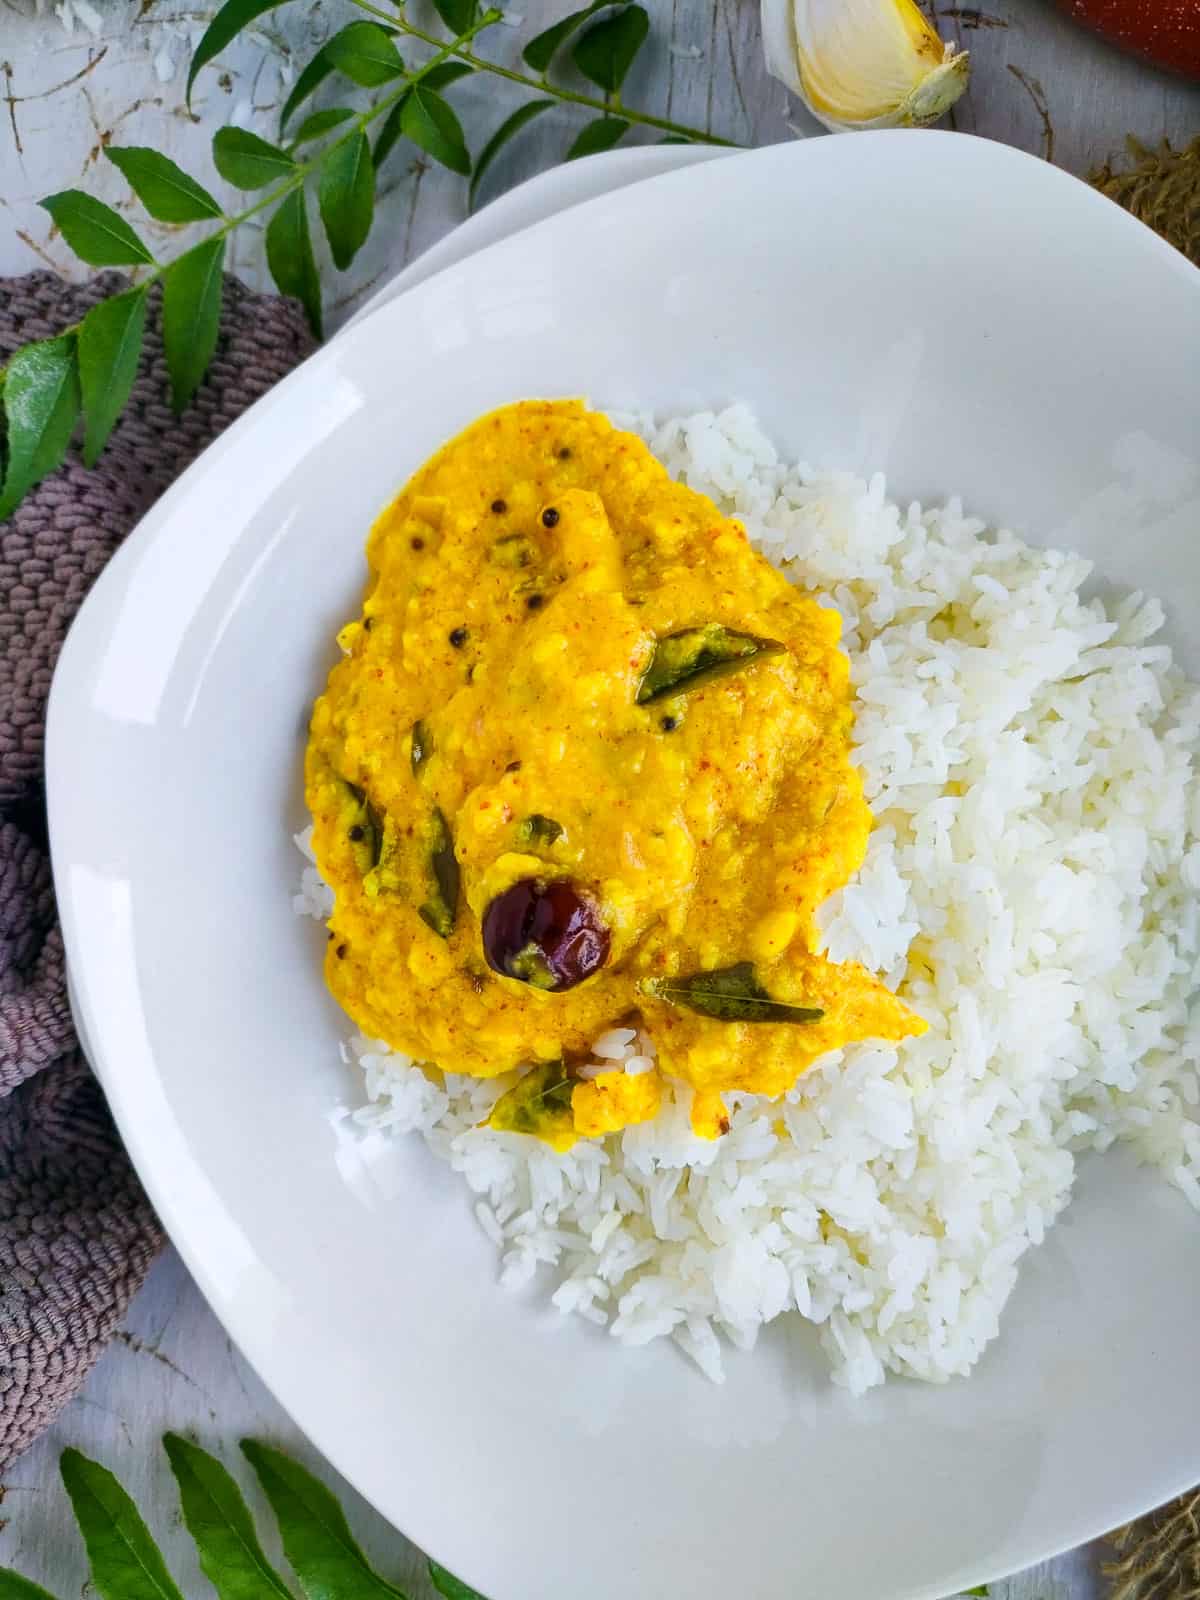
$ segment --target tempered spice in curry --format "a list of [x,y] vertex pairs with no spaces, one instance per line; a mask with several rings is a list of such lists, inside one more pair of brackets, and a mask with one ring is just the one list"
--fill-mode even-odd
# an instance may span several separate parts
[[[338,635],[343,652],[314,711],[305,770],[317,861],[336,898],[325,977],[334,996],[365,1033],[438,1068],[487,1078],[522,1066],[581,1058],[602,1032],[639,1016],[656,1044],[658,1071],[627,1079],[615,1073],[556,1092],[559,1146],[655,1115],[665,1074],[694,1087],[693,1126],[710,1137],[727,1127],[723,1091],[783,1094],[818,1056],[858,1038],[900,1039],[925,1025],[868,971],[817,955],[814,910],[862,864],[871,819],[850,754],[852,699],[838,616],[790,584],[705,497],[675,482],[641,442],[577,402],[524,401],[479,419],[422,467],[371,529],[363,613]],[[606,933],[604,966],[576,986],[555,991],[534,960],[529,982],[494,971],[480,933],[488,906],[517,883],[575,885]],[[751,970],[753,993],[770,997],[791,1020],[746,1020],[677,1003],[684,978]]]

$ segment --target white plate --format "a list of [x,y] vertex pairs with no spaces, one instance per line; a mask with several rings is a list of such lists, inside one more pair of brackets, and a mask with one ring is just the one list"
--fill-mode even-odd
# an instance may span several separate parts
[[960,490],[979,511],[1097,555],[1114,581],[1156,589],[1189,622],[1200,606],[1195,386],[1200,364],[1200,277],[1178,254],[1074,179],[1001,146],[947,134],[883,133],[781,146],[643,182],[538,225],[407,292],[331,343],[226,433],[159,503],[97,583],[64,648],[51,700],[47,771],[56,883],[81,1011],[105,1089],[151,1198],[216,1311],[278,1396],[334,1464],[410,1536],[494,1600],[647,1600],[651,1597],[874,1600],[943,1594],[1079,1541],[1200,1478],[1200,1387],[1194,1379],[1200,1308],[1200,1228],[1180,1195],[1115,1155],[1091,1166],[1069,1217],[1027,1261],[1001,1336],[970,1380],[935,1389],[897,1381],[857,1402],[833,1390],[803,1324],[783,1321],[714,1388],[667,1347],[631,1352],[495,1285],[496,1261],[457,1179],[413,1140],[362,1148],[334,1124],[335,1109],[357,1089],[335,1052],[343,1022],[321,986],[319,929],[291,916],[303,722],[330,660],[333,627],[357,604],[368,521],[432,448],[486,407],[523,395],[584,393],[611,407],[689,408],[745,396],[786,450],[816,461],[886,468],[901,497]]
[[355,313],[344,326],[354,326],[401,293],[469,255],[575,205],[660,174],[736,154],[732,149],[699,145],[645,145],[610,151],[545,170],[505,193],[461,223],[381,287]]

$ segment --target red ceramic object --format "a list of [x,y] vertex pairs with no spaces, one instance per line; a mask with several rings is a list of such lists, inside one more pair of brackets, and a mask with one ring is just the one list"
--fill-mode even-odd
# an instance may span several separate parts
[[1059,0],[1060,6],[1070,15],[1121,46],[1163,67],[1200,80],[1200,0]]

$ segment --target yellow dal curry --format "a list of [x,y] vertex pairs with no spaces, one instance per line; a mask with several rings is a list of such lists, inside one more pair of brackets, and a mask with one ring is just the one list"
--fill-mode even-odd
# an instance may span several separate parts
[[[440,1069],[484,1077],[531,1067],[493,1112],[494,1125],[538,1134],[559,1148],[654,1116],[665,1074],[693,1086],[695,1131],[713,1137],[728,1127],[723,1091],[783,1094],[818,1055],[865,1036],[895,1041],[925,1025],[865,969],[816,954],[813,911],[862,864],[871,819],[849,753],[851,695],[837,617],[788,583],[703,496],[673,481],[643,444],[578,402],[526,402],[486,415],[443,448],[417,473],[371,529],[364,611],[338,637],[344,653],[313,713],[306,776],[318,865],[336,894],[325,972],[332,993],[365,1033]],[[656,1071],[577,1078],[572,1067],[606,1029],[640,1018],[658,1050]]]

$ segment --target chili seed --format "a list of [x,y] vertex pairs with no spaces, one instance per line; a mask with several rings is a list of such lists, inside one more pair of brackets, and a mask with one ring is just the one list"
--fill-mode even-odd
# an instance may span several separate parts
[[505,500],[501,498],[496,498],[491,504],[491,512],[497,515],[503,515],[507,510],[507,504]]
[[457,649],[462,647],[468,639],[468,632],[467,628],[463,626],[459,626],[449,633],[448,638],[450,645]]
[[349,831],[349,839],[353,842],[358,842],[362,840],[364,836],[364,828],[358,824],[354,824]]
[[553,507],[549,507],[542,513],[542,523],[547,528],[552,528],[556,526],[559,520],[559,513],[557,509]]

